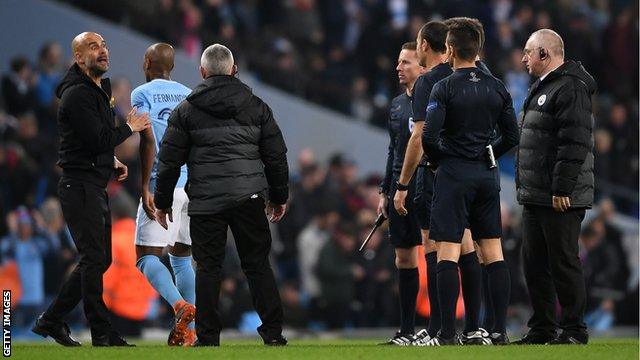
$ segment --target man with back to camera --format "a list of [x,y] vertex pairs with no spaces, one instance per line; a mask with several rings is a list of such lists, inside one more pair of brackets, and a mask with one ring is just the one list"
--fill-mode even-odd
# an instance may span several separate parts
[[268,258],[271,245],[271,235],[265,212],[265,203],[272,222],[277,222],[284,216],[288,194],[288,169],[285,143],[269,107],[235,76],[237,70],[231,51],[223,45],[215,44],[206,48],[201,57],[200,72],[204,80],[172,113],[160,147],[158,173],[154,198],[156,207],[156,220],[167,229],[166,217],[172,222],[171,208],[174,190],[182,165],[187,164],[188,176],[186,191],[189,197],[189,209],[193,256],[196,263],[196,346],[219,346],[221,325],[217,307],[221,281],[221,268],[225,253],[227,231],[229,226],[234,236],[243,271],[247,278],[254,306],[263,323],[257,329],[266,346],[286,345],[287,341],[282,335],[283,310],[275,280]]
[[[196,338],[193,320],[195,316],[195,274],[192,266],[191,249],[191,241],[189,233],[189,220],[187,212],[188,199],[184,189],[187,179],[187,170],[185,165],[180,170],[180,176],[176,185],[172,207],[173,224],[169,224],[168,231],[155,221],[155,210],[153,194],[157,177],[157,156],[168,118],[175,107],[190,94],[191,90],[178,82],[172,81],[170,76],[174,65],[174,50],[171,45],[163,43],[155,43],[147,49],[144,56],[143,69],[147,83],[141,85],[131,92],[131,104],[140,112],[146,112],[150,114],[152,126],[140,133],[140,152],[142,179],[141,198],[137,213],[135,238],[137,261],[136,265],[154,288],[173,308],[175,315],[174,323],[168,339],[168,345],[173,346],[181,345],[192,346]],[[160,260],[167,245],[171,265],[175,279],[175,285],[170,272]]]
[[[393,207],[389,206],[388,197],[393,197],[396,190],[395,183],[399,177],[408,140],[415,128],[413,121],[410,96],[415,82],[422,70],[416,54],[416,42],[410,42],[403,45],[399,55],[396,70],[398,74],[399,83],[405,87],[405,91],[392,100],[388,126],[390,138],[385,176],[380,191],[381,196],[377,210],[389,219],[390,242],[395,246],[395,263],[398,270],[398,280],[400,304],[400,314],[401,326],[399,331],[389,340],[382,344],[405,346],[411,345],[415,338],[415,323],[416,301],[419,288],[419,279],[417,259],[418,255],[418,247],[421,243],[418,220],[414,210],[407,216],[400,216]],[[412,194],[415,181],[410,184]]]
[[[508,269],[503,259],[500,240],[501,234],[499,175],[495,160],[517,144],[518,134],[511,98],[504,85],[497,79],[479,70],[475,63],[480,46],[480,35],[475,26],[467,21],[461,21],[449,27],[446,41],[447,51],[453,62],[454,73],[434,86],[428,103],[423,138],[423,146],[428,158],[438,163],[438,168],[434,181],[434,192],[430,231],[430,238],[439,242],[437,271],[438,293],[441,308],[442,326],[440,333],[424,345],[431,346],[455,345],[455,315],[459,286],[457,261],[460,257],[463,234],[468,224],[474,240],[479,244],[489,275],[489,286],[496,311],[491,337],[494,343],[504,344],[508,342],[506,334],[506,313],[509,300],[510,283]],[[502,136],[493,141],[494,128],[497,124]]]
[[[586,303],[585,281],[578,253],[578,239],[585,210],[592,207],[594,189],[593,122],[591,96],[596,90],[595,79],[577,62],[564,60],[564,46],[562,38],[553,30],[543,29],[533,33],[526,43],[522,60],[526,65],[530,74],[539,78],[531,87],[523,107],[520,144],[517,155],[516,183],[518,200],[523,206],[523,260],[525,276],[534,313],[528,323],[530,330],[517,344],[586,344],[588,340],[587,329],[583,319]],[[555,298],[556,294],[561,307],[561,317],[558,325],[555,313]],[[556,337],[558,327],[562,329],[562,333]]]
[[[465,300],[465,320],[468,315],[466,309],[471,307],[480,311],[481,305],[479,307],[480,297],[476,297],[478,292],[480,292],[484,306],[484,311],[483,322],[477,331],[467,331],[466,320],[465,323],[465,331],[459,337],[459,342],[464,345],[467,344],[482,344],[487,345],[491,343],[490,334],[486,329],[493,329],[495,309],[491,299],[488,283],[488,276],[484,262],[481,255],[481,251],[477,243],[473,243],[479,262],[481,273],[481,290],[475,286],[480,283],[477,278],[476,267],[474,262],[473,266],[462,266],[463,261],[459,261],[462,282],[463,298],[469,298],[469,300]],[[466,17],[454,17],[443,21],[449,27],[460,22],[467,22],[475,28],[480,34],[480,53],[483,50],[485,39],[484,27],[478,19]],[[493,75],[488,67],[481,59],[479,54],[476,58],[475,64],[478,68],[489,75]],[[466,253],[463,239],[463,248],[462,253]],[[471,316],[471,320],[477,319],[477,317]],[[479,334],[484,339],[478,339]],[[466,282],[465,277],[471,279]]]
[[109,79],[101,77],[109,68],[109,53],[106,42],[98,33],[84,32],[74,38],[71,45],[75,63],[68,71],[55,92],[61,100],[58,115],[60,142],[58,165],[64,170],[59,185],[59,194],[64,217],[80,256],[80,261],[48,308],[37,320],[32,331],[42,336],[50,336],[57,342],[65,346],[81,346],[70,335],[70,331],[63,319],[82,299],[86,316],[90,327],[93,346],[130,346],[113,328],[110,322],[110,314],[103,301],[103,275],[111,263],[111,217],[106,187],[115,168],[119,173],[118,180],[123,181],[127,176],[127,167],[114,157],[114,148],[135,132],[147,129],[150,125],[148,114],[137,114],[134,108],[127,116],[127,123],[116,127]]
[[[422,239],[427,264],[428,290],[430,309],[429,327],[416,333],[414,345],[422,346],[437,334],[441,327],[440,310],[438,298],[436,268],[437,260],[436,243],[429,239],[429,226],[433,188],[433,172],[426,168],[426,161],[423,157],[422,142],[422,135],[428,99],[434,84],[450,75],[453,71],[447,61],[445,43],[447,31],[447,24],[433,21],[423,25],[417,36],[417,52],[421,62],[427,70],[416,82],[413,92],[412,105],[414,115],[415,129],[409,140],[399,180],[398,188],[403,189],[405,184],[409,184],[417,167],[420,173],[416,176],[416,192],[415,207],[421,226]],[[465,303],[465,341],[470,344],[482,344],[484,340],[481,332],[479,332],[480,292],[481,275],[479,263],[471,239],[470,233],[466,230],[463,242],[463,254],[461,258],[463,296]],[[399,190],[395,193],[394,206],[397,212],[403,216],[409,213],[405,203],[408,191]],[[413,197],[409,196],[410,201],[413,202]]]

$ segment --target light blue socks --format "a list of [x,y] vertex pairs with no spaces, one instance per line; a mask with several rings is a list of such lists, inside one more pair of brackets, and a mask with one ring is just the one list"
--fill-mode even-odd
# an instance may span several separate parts
[[170,272],[157,256],[153,255],[145,255],[138,260],[136,265],[138,268],[145,276],[154,289],[172,306],[178,301],[183,299],[178,289],[174,283]]
[[[170,263],[172,267],[176,283],[176,287],[186,302],[195,305],[195,273],[193,269],[191,256],[176,256],[169,254]],[[194,321],[189,324],[190,329],[194,329]]]

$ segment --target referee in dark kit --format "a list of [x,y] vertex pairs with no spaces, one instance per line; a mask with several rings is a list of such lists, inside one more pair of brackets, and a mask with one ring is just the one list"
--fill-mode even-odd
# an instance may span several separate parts
[[[489,276],[489,286],[495,310],[494,329],[489,329],[493,343],[503,344],[508,342],[505,326],[510,287],[509,271],[503,258],[500,240],[501,234],[499,173],[496,164],[496,159],[518,144],[518,132],[511,98],[504,85],[497,79],[479,70],[475,63],[480,47],[480,34],[475,26],[468,21],[460,21],[451,25],[448,30],[446,45],[454,70],[453,74],[437,83],[432,90],[428,105],[422,144],[425,152],[429,159],[438,163],[438,169],[435,177],[429,237],[439,243],[437,271],[438,293],[441,311],[442,325],[440,333],[425,345],[432,346],[455,345],[455,316],[459,287],[458,266],[464,229],[468,224],[473,238],[479,244]],[[493,141],[493,134],[496,125],[502,136]]]
[[114,148],[135,132],[144,130],[150,126],[149,114],[136,115],[135,108],[127,115],[127,123],[116,127],[109,79],[103,79],[102,75],[109,69],[109,52],[105,41],[98,33],[84,32],[75,37],[71,44],[75,63],[66,74],[55,92],[61,100],[58,112],[58,122],[60,138],[59,160],[58,165],[62,167],[63,173],[59,185],[59,194],[64,217],[80,256],[79,263],[45,313],[40,316],[32,330],[39,335],[52,337],[56,342],[66,346],[80,346],[71,336],[68,326],[62,320],[83,299],[84,309],[90,327],[93,346],[128,346],[127,342],[114,331],[109,320],[110,314],[103,301],[103,275],[111,263],[111,217],[106,186],[115,169],[119,172],[118,180],[123,181],[127,176],[127,167],[114,157]]
[[[397,183],[402,167],[406,149],[412,131],[416,131],[411,104],[411,93],[415,82],[423,69],[419,64],[415,42],[410,42],[403,45],[399,55],[396,68],[398,75],[399,83],[405,87],[405,91],[392,100],[388,125],[390,140],[388,151],[385,179],[381,187],[381,196],[378,208],[379,212],[384,214],[389,219],[390,241],[395,248],[395,263],[398,270],[398,279],[401,323],[400,330],[384,344],[391,345],[406,346],[411,345],[414,340],[415,326],[416,299],[419,289],[418,256],[418,248],[421,244],[419,221],[415,211],[408,205],[411,210],[407,216],[400,215],[389,201],[399,189]],[[415,186],[415,181],[403,189],[413,193]]]

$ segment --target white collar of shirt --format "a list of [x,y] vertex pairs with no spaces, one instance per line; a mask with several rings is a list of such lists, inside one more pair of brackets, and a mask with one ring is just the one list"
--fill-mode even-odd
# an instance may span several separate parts
[[540,77],[540,82],[541,82],[552,72],[559,68],[561,65],[549,71]]

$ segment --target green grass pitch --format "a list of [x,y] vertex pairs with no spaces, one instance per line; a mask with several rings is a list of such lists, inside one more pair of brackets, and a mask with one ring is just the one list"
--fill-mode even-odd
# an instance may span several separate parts
[[522,359],[558,359],[579,360],[596,359],[600,360],[623,359],[639,359],[639,345],[637,339],[598,339],[585,346],[479,346],[428,348],[381,346],[376,345],[377,340],[292,340],[289,346],[273,348],[263,346],[260,342],[245,340],[223,341],[222,346],[217,348],[172,348],[157,342],[138,341],[136,348],[94,348],[86,344],[79,348],[65,348],[54,343],[14,343],[12,349],[12,358],[33,360],[38,359],[52,360],[57,359],[73,360],[80,359],[98,360],[103,359],[151,359],[155,360],[168,359],[250,359],[254,360],[273,359],[333,359],[337,360],[354,359],[383,359],[387,360],[398,359],[444,359],[498,360],[503,359],[515,360]]

